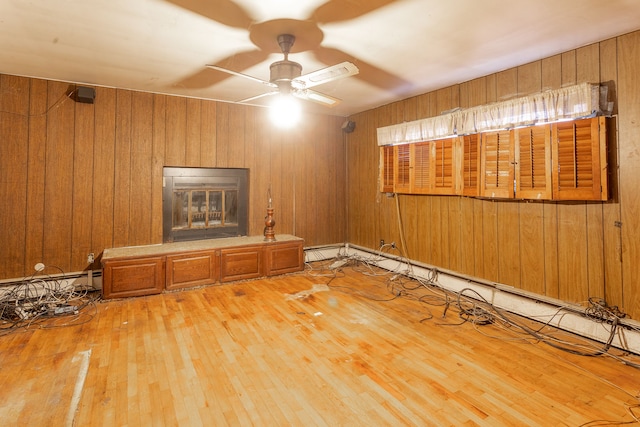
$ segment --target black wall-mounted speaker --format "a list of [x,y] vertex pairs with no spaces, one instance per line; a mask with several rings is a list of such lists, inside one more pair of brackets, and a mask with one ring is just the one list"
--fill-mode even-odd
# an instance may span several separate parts
[[95,90],[94,88],[78,86],[76,90],[74,98],[76,102],[84,103],[93,104],[95,99]]
[[353,121],[347,120],[343,123],[342,128],[343,132],[348,133],[352,133],[355,129],[356,123]]

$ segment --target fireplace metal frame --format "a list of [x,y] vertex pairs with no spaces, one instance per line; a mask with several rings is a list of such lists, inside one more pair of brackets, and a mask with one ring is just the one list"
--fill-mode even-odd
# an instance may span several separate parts
[[[163,207],[162,211],[163,219],[163,242],[185,241],[242,236],[246,236],[248,232],[249,186],[249,170],[244,168],[211,168],[189,167],[163,167]],[[216,188],[238,188],[237,225],[229,225],[204,228],[173,229],[172,224],[173,205],[172,207],[173,191],[177,188],[205,189]]]

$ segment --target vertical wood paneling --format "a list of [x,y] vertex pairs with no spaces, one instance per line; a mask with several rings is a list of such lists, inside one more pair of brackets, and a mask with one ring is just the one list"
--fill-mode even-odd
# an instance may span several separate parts
[[[349,165],[354,164],[367,168],[366,173],[361,176],[358,182],[357,190],[359,193],[361,206],[359,207],[363,224],[362,232],[363,236],[363,241],[367,242],[367,246],[376,248],[378,244],[380,226],[379,222],[380,208],[383,202],[383,198],[388,199],[386,195],[382,195],[376,191],[367,184],[373,180],[377,181],[378,173],[378,150],[375,150],[375,155],[371,148],[375,146],[376,130],[378,126],[378,118],[376,114],[371,120],[367,121],[368,127],[360,146],[364,154],[364,162],[360,163],[357,158],[349,160]],[[377,209],[370,209],[369,206],[377,206]]]
[[[610,202],[603,204],[603,243],[605,276],[604,281],[605,288],[604,293],[605,300],[611,305],[624,306],[623,295],[621,227],[617,226],[621,221],[619,193],[619,170],[617,122],[612,119],[607,142],[609,155],[608,167],[610,172],[609,179],[611,193]],[[609,99],[616,99],[616,90],[618,86],[617,63],[617,43],[615,38],[600,43],[600,81],[606,84],[609,89]]]
[[[465,257],[471,258],[469,262],[473,261],[473,269],[468,274],[484,277],[484,261],[483,238],[483,207],[485,203],[491,203],[486,201],[475,199],[470,199],[473,212],[472,217],[472,234],[467,235],[472,237],[472,241],[465,246],[470,250],[465,253]],[[468,106],[471,107],[482,105],[487,103],[487,78],[481,78],[472,80],[468,85]]]
[[[540,203],[520,203],[519,217],[520,275],[520,287],[525,290],[533,292],[544,293],[544,228],[543,213],[544,205]],[[540,92],[542,85],[542,64],[540,60],[517,68],[517,83],[518,97]]]
[[152,212],[151,208],[153,201],[153,151],[154,147],[153,140],[153,95],[140,92],[132,92],[132,123],[136,123],[131,132],[131,182],[129,234],[129,245],[141,245],[152,240]]
[[[273,204],[277,230],[285,230],[287,226],[281,212],[287,206],[291,206],[290,228],[297,235],[305,235],[308,240],[311,240],[304,225],[305,202],[301,179],[302,173],[300,164],[304,164],[304,146],[298,142],[295,136],[287,135],[285,130],[271,127],[268,132],[269,138],[268,146],[265,155],[268,159],[269,171],[265,178],[259,181],[257,190],[261,195],[260,199],[262,204],[258,208],[262,217],[261,230],[264,226],[264,218],[266,214],[267,200],[267,191],[271,185],[273,200]],[[292,149],[294,158],[299,159],[299,163],[294,164],[290,169],[283,165],[283,155],[288,149]],[[268,126],[270,122],[269,116],[265,113],[264,124]]]
[[519,97],[541,92],[541,80],[542,76],[541,73],[542,65],[541,61],[537,61],[518,67],[517,68],[517,91]]
[[483,263],[484,278],[493,281],[499,281],[499,275],[498,242],[498,203],[494,201],[485,201],[482,214],[483,220],[482,224],[483,246]]
[[[497,241],[498,274],[499,280],[504,283],[508,283],[515,287],[520,287],[520,224],[520,203],[507,202],[497,202]],[[518,94],[518,68],[514,68],[498,73],[496,77],[496,91],[498,99],[503,100],[512,98]]]
[[202,149],[201,144],[202,119],[201,112],[202,100],[190,98],[186,100],[186,131],[185,166],[196,167],[201,166],[201,153]]
[[68,90],[68,84],[57,82],[49,82],[48,89],[49,110],[47,125],[47,139],[45,167],[46,172],[44,228],[44,254],[43,261],[45,265],[57,267],[65,271],[69,271],[71,264],[71,233],[73,205],[73,187],[74,103],[70,101],[61,102],[54,108],[54,103],[64,97]]
[[87,257],[92,250],[91,246],[92,238],[92,219],[91,208],[93,201],[93,189],[91,183],[93,178],[94,144],[94,114],[95,110],[93,104],[75,103],[75,125],[73,159],[73,206],[83,207],[79,209],[73,209],[72,215],[72,266],[81,265],[88,266]]
[[[256,115],[257,113],[255,109],[250,109],[246,112],[245,131],[245,141],[244,146],[245,152],[243,153],[244,163],[244,167],[249,168],[249,182],[250,192],[249,211],[248,215],[249,219],[249,234],[261,234],[258,232],[252,232],[251,229],[260,230],[258,226],[259,222],[255,221],[252,228],[253,214],[250,209],[254,203],[252,202],[251,197],[252,181],[253,179],[252,174],[256,172],[257,143],[256,138],[257,130]],[[257,203],[256,207],[260,205]]]
[[132,193],[131,146],[131,136],[132,120],[131,116],[132,106],[132,95],[130,91],[120,90],[116,90],[116,127],[115,150],[114,201],[114,236],[113,243],[114,247],[118,247],[130,245],[129,236],[129,225],[131,222],[131,214],[130,209]]
[[152,156],[151,185],[152,190],[151,209],[151,243],[161,243],[163,239],[162,220],[162,187],[163,167],[168,166],[165,161],[166,119],[166,102],[167,96],[163,95],[153,95],[152,118]]
[[47,84],[46,80],[32,79],[30,83],[29,129],[28,142],[27,188],[26,203],[26,230],[28,230],[28,239],[25,235],[25,270],[22,274],[30,273],[35,264],[43,260],[44,210],[45,166],[45,156],[47,131]]
[[6,213],[0,216],[0,235],[2,239],[0,246],[0,269],[6,271],[15,276],[22,276],[25,272],[25,244],[26,236],[25,219],[27,187],[27,176],[24,172],[28,167],[29,141],[28,131],[29,127],[28,113],[29,109],[29,79],[11,76],[0,76],[0,165],[0,191],[2,208]]
[[[433,258],[431,241],[432,237],[431,230],[431,219],[430,215],[432,197],[414,197],[416,201],[415,215],[416,219],[416,242],[414,251],[409,254],[412,257],[430,262]],[[430,116],[430,97],[427,93],[416,98],[416,112],[417,118],[421,118]],[[406,233],[407,245],[410,245],[411,235]],[[412,215],[411,211],[406,213],[407,216]]]
[[[457,264],[457,253],[455,253],[459,247],[459,242],[454,240],[459,237],[459,209],[449,209],[450,197],[437,197],[437,202],[432,205],[432,213],[436,207],[439,211],[434,213],[434,218],[439,219],[432,224],[439,229],[433,235],[437,239],[432,243],[436,246],[433,248],[439,251],[436,265],[445,268],[449,268],[452,262]],[[453,86],[435,91],[436,103],[436,112],[440,114],[445,111],[449,110],[458,106],[459,95],[458,94],[458,86]]]
[[[557,298],[559,294],[558,235],[558,210],[557,203],[553,202],[543,202],[543,222],[544,244],[544,272],[545,294],[552,297]],[[559,89],[562,84],[562,59],[561,55],[556,55],[541,61],[541,82],[542,90]]]
[[229,167],[228,162],[229,134],[229,104],[219,103],[216,110],[216,130],[217,134],[216,149],[216,167]]
[[[390,241],[395,230],[396,217],[395,200],[390,197],[380,197],[378,206],[376,219],[377,225],[370,237],[371,245],[376,248],[379,246],[379,240],[384,239]],[[381,107],[375,110],[375,128],[385,126],[393,123],[392,109],[392,105],[390,104]]]
[[116,102],[116,90],[97,87],[96,92],[95,115],[94,166],[93,183],[94,193],[100,197],[93,197],[93,210],[92,249],[96,254],[101,252],[105,248],[113,247],[114,200],[115,152]]
[[165,134],[166,139],[165,148],[165,162],[164,166],[182,166],[186,164],[186,133],[187,99],[173,96],[166,97]]
[[[417,206],[419,198],[415,197],[399,197],[402,226],[404,231],[406,248],[402,248],[402,240],[398,234],[399,240],[396,242],[399,249],[405,251],[404,256],[413,257],[419,250],[419,239],[406,239],[406,236],[417,236],[418,223]],[[403,117],[405,121],[417,120],[418,116],[418,101],[417,97],[412,97],[402,101]]]
[[335,133],[333,129],[341,129],[342,124],[344,119],[340,117],[329,117],[329,122],[330,130],[327,134],[327,138],[331,141],[331,155],[329,159],[327,173],[329,176],[333,175],[333,183],[329,209],[330,209],[330,216],[335,215],[335,227],[332,231],[331,236],[325,243],[346,242],[347,209],[345,201],[346,197],[346,162],[345,160],[347,135],[340,131]]
[[228,139],[222,143],[226,143],[226,153],[227,157],[226,162],[227,167],[240,168],[244,167],[245,139],[245,114],[246,108],[241,105],[231,104],[229,107],[229,113],[228,118],[229,122],[228,133]]
[[637,288],[640,281],[640,248],[638,244],[638,230],[640,230],[640,193],[636,187],[640,181],[640,133],[640,108],[638,101],[640,94],[640,80],[637,73],[640,68],[640,32],[636,32],[618,38],[618,62],[619,138],[620,142],[619,153],[620,178],[619,189],[622,225],[622,268],[624,309],[635,319],[640,319],[640,293]]
[[[259,234],[263,233],[264,226],[264,218],[266,214],[267,201],[267,194],[270,184],[272,187],[272,193],[274,204],[277,208],[274,213],[276,223],[275,228],[278,232],[284,232],[282,213],[279,209],[287,203],[290,203],[288,211],[293,212],[293,202],[295,199],[292,191],[285,192],[280,188],[274,188],[271,177],[273,172],[271,166],[271,133],[267,131],[263,131],[260,136],[255,141],[255,156],[253,157],[254,163],[250,165],[251,194],[250,213],[252,220],[249,225],[252,234]],[[265,111],[258,111],[257,122],[261,128],[268,129],[268,116]]]
[[[482,224],[483,248],[483,262],[484,278],[493,281],[498,281],[498,267],[499,265],[497,241],[498,229],[497,213],[498,205],[495,201],[484,201],[483,206],[483,220]],[[491,74],[486,77],[486,102],[489,103],[498,101],[497,84],[497,74]]]
[[[320,165],[322,159],[317,157],[318,153],[316,146],[319,144],[295,144],[304,147],[301,154],[305,160],[304,163],[308,165],[305,171],[299,169],[296,172],[299,177],[297,181],[296,192],[296,197],[304,201],[304,204],[298,212],[302,221],[300,226],[304,226],[305,234],[314,237],[317,235],[318,207],[319,202],[318,198],[319,184],[314,180],[309,180],[309,175],[314,176],[322,173],[322,169]],[[304,133],[296,135],[297,138],[302,138],[304,134],[309,135],[317,135],[322,129],[316,120],[311,119],[306,122]]]
[[[590,203],[585,205],[586,213],[586,236],[587,252],[585,262],[587,269],[587,292],[590,297],[604,298],[605,294],[604,267],[603,204]],[[576,65],[577,69],[576,78],[577,82],[600,82],[600,54],[599,44],[595,43],[576,50]]]
[[[582,203],[558,203],[558,262],[559,284],[559,298],[568,299],[572,295],[579,301],[585,301],[588,297],[587,246],[587,220],[586,205]],[[562,87],[577,84],[577,51],[569,51],[561,55],[562,61],[561,65],[562,73]]]
[[214,167],[216,163],[217,130],[216,127],[216,115],[217,103],[213,101],[209,101],[203,100],[201,106],[201,115],[202,119],[201,124],[200,164],[204,167]]

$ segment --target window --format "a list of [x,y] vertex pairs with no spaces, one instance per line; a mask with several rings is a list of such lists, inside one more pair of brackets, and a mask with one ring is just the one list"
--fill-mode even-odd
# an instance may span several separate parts
[[608,196],[607,186],[606,159],[606,125],[604,116],[593,119],[585,119],[553,124],[552,134],[553,140],[553,179],[554,183],[553,196],[554,200],[607,200]]
[[516,193],[514,197],[528,199],[536,199],[547,200],[551,199],[551,136],[550,125],[543,125],[517,129],[514,131],[515,147],[515,157],[517,160],[515,167]]
[[607,200],[606,121],[604,117],[590,118],[504,130],[491,131],[451,138],[381,147],[381,191],[414,194],[434,194],[476,196],[490,198],[509,198],[543,200]]
[[513,173],[513,132],[509,130],[501,130],[503,131],[487,132],[482,134],[482,158],[481,163],[483,170],[481,181],[481,195],[485,197],[496,198],[508,198],[513,197],[514,186]]

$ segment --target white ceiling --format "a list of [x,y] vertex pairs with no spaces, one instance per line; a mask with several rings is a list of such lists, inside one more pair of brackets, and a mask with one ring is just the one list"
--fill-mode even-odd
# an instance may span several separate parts
[[276,41],[277,33],[292,33],[297,37],[289,59],[302,64],[304,74],[344,61],[351,61],[359,67],[360,74],[314,87],[317,91],[342,99],[342,103],[330,109],[310,102],[304,103],[310,110],[345,116],[405,98],[523,64],[595,42],[640,29],[640,0],[256,0],[1,0],[0,5],[0,73],[225,101],[236,101],[269,91],[268,87],[254,81],[205,68],[205,64],[215,64],[265,80],[269,80],[269,65],[283,58]]

